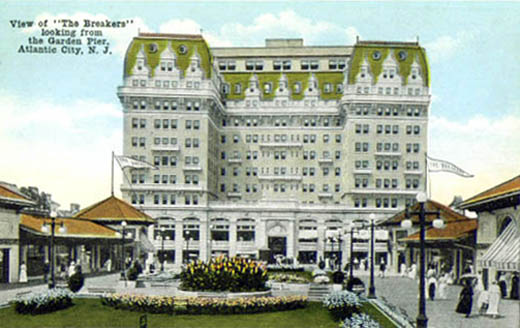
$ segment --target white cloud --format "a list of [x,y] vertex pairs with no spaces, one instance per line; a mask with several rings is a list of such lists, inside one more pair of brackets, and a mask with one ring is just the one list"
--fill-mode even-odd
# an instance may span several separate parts
[[[62,13],[57,15],[46,13],[39,14],[35,19],[35,22],[46,22],[48,26],[44,29],[55,31],[60,31],[64,30],[71,31],[75,31],[77,37],[81,37],[83,45],[87,45],[87,36],[82,37],[81,36],[81,30],[96,31],[101,31],[103,35],[107,39],[110,44],[110,48],[112,52],[121,56],[125,54],[128,46],[132,38],[138,35],[138,31],[145,32],[150,32],[151,30],[140,17],[132,17],[114,20],[103,14],[94,15],[86,12],[77,12],[73,14]],[[105,22],[107,20],[111,22],[120,21],[125,23],[125,27],[118,28],[108,27],[98,27],[84,28],[84,20]],[[37,36],[41,36],[41,28],[34,24],[34,28],[26,29],[23,32]],[[64,19],[80,23],[78,27],[70,27],[64,28],[63,23]]]
[[440,61],[447,60],[454,56],[457,51],[464,47],[470,42],[474,40],[475,36],[473,32],[464,31],[462,32],[458,32],[455,36],[451,36],[447,35],[441,36],[434,40],[430,42],[425,43],[424,46],[428,53],[429,58],[432,62],[436,62]]
[[450,161],[465,170],[475,175],[475,178],[468,179],[445,173],[435,173],[431,174],[433,198],[449,204],[454,195],[461,195],[467,198],[520,174],[520,133],[518,129],[520,125],[520,115],[513,115],[497,118],[491,118],[481,115],[477,115],[463,122],[455,122],[445,117],[432,116],[430,122],[430,129],[429,154],[433,157]]
[[195,21],[190,19],[172,19],[160,25],[159,30],[160,33],[188,34],[202,34],[206,41],[213,47],[228,47],[232,45],[230,41],[222,38],[214,33],[210,31],[205,31],[201,25]]
[[[36,186],[45,191],[53,194],[53,199],[65,206],[72,202],[78,202],[85,206],[110,195],[110,174],[111,152],[121,153],[122,147],[121,114],[115,105],[88,100],[80,100],[67,104],[27,100],[10,96],[0,93],[0,100],[3,104],[2,108],[5,119],[0,120],[0,147],[2,151],[0,158],[0,167],[3,174],[0,179],[21,186]],[[116,181],[121,181],[120,173],[116,168]],[[116,183],[116,190],[120,189]]]
[[246,25],[235,23],[224,24],[219,32],[221,39],[226,39],[235,45],[261,45],[265,38],[276,38],[285,37],[294,38],[296,37],[305,39],[306,44],[315,44],[324,38],[329,39],[333,38],[337,42],[345,44],[354,44],[356,37],[360,33],[353,27],[344,27],[325,21],[321,21],[301,16],[291,10],[287,10],[276,14],[269,13],[260,15],[253,20],[252,24]]
[[293,10],[288,10],[275,15],[270,13],[259,15],[249,24],[245,25],[237,23],[224,23],[218,31],[205,30],[201,24],[191,19],[172,19],[160,25],[159,30],[162,33],[177,33],[200,34],[201,30],[204,37],[212,47],[239,46],[258,46],[263,44],[265,38],[278,38],[282,37],[295,38],[304,38],[306,44],[310,44],[323,43],[322,38],[332,39],[336,42],[347,44],[351,44],[355,42],[356,37],[360,33],[353,27],[344,27],[324,21],[318,21],[298,15]]

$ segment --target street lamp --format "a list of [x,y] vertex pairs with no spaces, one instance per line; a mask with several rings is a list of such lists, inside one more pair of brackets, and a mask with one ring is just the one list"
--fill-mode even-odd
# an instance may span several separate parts
[[122,246],[121,265],[122,271],[121,275],[124,277],[125,283],[126,283],[125,256],[125,234],[126,236],[125,230],[127,223],[126,221],[122,221],[121,223],[122,231]]
[[169,236],[166,236],[166,231],[165,227],[161,227],[160,229],[161,247],[161,252],[159,258],[159,259],[161,263],[161,267],[160,269],[162,273],[164,270],[165,255],[164,246],[164,241],[165,239],[168,240],[170,239]]
[[427,200],[427,195],[423,192],[419,192],[416,197],[416,199],[420,206],[420,208],[418,212],[409,213],[406,207],[406,219],[402,221],[401,226],[409,230],[412,226],[412,222],[409,218],[409,215],[419,215],[420,233],[420,263],[419,268],[420,272],[419,291],[419,306],[418,304],[419,312],[416,321],[416,328],[427,328],[427,323],[428,319],[426,315],[425,283],[425,223],[426,215],[437,215],[437,218],[433,222],[434,228],[440,229],[444,228],[444,223],[440,218],[440,211],[425,211],[425,204]]
[[369,215],[371,232],[370,254],[370,281],[368,298],[376,298],[374,280],[374,230],[375,214],[372,213]]
[[349,281],[351,281],[353,277],[353,247],[354,229],[354,224],[352,223],[350,223],[348,227],[349,227],[350,239],[350,248],[349,255],[350,253],[349,268]]
[[[42,227],[42,231],[46,233],[51,233],[50,244],[50,251],[51,263],[50,267],[51,279],[48,285],[49,289],[55,288],[56,283],[55,280],[55,252],[54,245],[56,218],[57,212],[50,212],[51,219],[51,223],[49,228],[48,223],[44,223]],[[59,233],[62,234],[66,232],[66,229],[63,222],[60,222]]]

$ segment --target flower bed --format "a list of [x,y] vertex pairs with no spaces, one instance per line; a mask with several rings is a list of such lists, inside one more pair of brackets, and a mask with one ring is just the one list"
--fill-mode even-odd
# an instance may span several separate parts
[[374,320],[368,315],[364,313],[358,314],[359,313],[354,313],[351,318],[347,318],[341,323],[340,328],[379,328],[381,327],[378,322]]
[[13,302],[14,304],[15,311],[22,314],[33,314],[31,315],[53,312],[66,308],[72,305],[72,294],[67,289],[52,289],[47,291],[18,298]]
[[293,274],[277,273],[273,273],[275,274],[269,274],[269,279],[274,281],[276,282],[297,283],[308,283],[309,281],[305,278],[304,277]]
[[191,291],[225,291],[238,292],[261,291],[266,290],[267,274],[266,269],[259,263],[251,260],[236,257],[232,258],[227,258],[221,256],[206,263],[201,261],[197,261],[189,263],[180,275],[181,283],[181,289]]
[[183,298],[158,296],[124,295],[115,294],[102,296],[102,304],[113,307],[117,309],[154,313],[179,314],[242,314],[281,311],[297,309],[306,307],[307,303],[307,297],[300,296],[276,297],[240,298],[233,299],[211,298]]
[[354,293],[344,290],[340,291],[334,291],[328,295],[323,301],[323,305],[327,308],[335,320],[343,320],[352,316],[354,313],[358,313],[362,305],[360,297]]

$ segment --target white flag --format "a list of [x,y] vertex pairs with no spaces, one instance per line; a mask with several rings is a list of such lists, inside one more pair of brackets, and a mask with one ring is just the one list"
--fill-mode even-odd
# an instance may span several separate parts
[[456,174],[463,177],[472,177],[475,176],[465,171],[453,164],[449,162],[442,160],[430,158],[431,157],[427,156],[428,170],[430,172],[447,172]]
[[122,169],[126,167],[139,168],[147,168],[158,169],[153,165],[144,161],[138,160],[135,159],[127,156],[115,156],[115,157],[119,164]]

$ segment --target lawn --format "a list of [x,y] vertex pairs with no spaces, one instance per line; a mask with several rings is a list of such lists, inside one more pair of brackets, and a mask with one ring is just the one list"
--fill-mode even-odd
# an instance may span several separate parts
[[[331,319],[327,311],[322,307],[321,303],[309,303],[308,308],[290,311],[254,314],[234,315],[181,315],[147,314],[148,327],[152,328],[167,327],[219,328],[224,327],[258,328],[267,327],[291,328],[296,327],[328,328],[337,328],[338,324]],[[139,327],[139,319],[142,313],[118,310],[102,305],[99,299],[75,299],[73,307],[52,313],[32,316],[17,314],[12,307],[0,310],[0,322],[2,327],[22,327],[26,328],[35,327],[41,328],[50,327]]]

